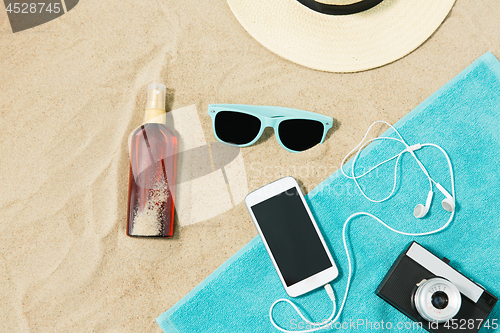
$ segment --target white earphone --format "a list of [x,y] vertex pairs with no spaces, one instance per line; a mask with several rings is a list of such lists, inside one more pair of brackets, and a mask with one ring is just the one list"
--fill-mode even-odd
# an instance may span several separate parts
[[[455,208],[455,199],[444,187],[432,179],[424,166],[415,154],[414,151],[421,149],[423,147],[428,146],[438,148],[445,156],[449,163],[449,159],[445,151],[437,145],[433,144],[417,144],[410,146],[406,143],[398,131],[390,124],[384,121],[376,121],[370,126],[362,140],[343,160],[341,166],[342,173],[348,178],[353,179],[359,189],[365,198],[373,202],[382,202],[388,200],[394,193],[397,177],[398,166],[401,156],[408,151],[416,161],[422,171],[429,180],[430,188],[425,205],[419,204],[415,207],[413,213],[416,218],[423,218],[429,211],[434,194],[433,189],[433,183],[437,188],[446,198],[442,201],[442,207],[449,212],[453,212]],[[355,165],[361,151],[367,144],[377,140],[391,140],[399,142],[405,145],[406,148],[400,153],[378,164],[363,174],[358,176],[355,175]],[[394,159],[397,158],[395,166],[393,189],[387,197],[380,200],[375,200],[368,197],[362,189],[357,180],[366,175],[378,167]],[[369,140],[363,144],[372,127],[378,123],[383,123],[388,125],[396,132],[400,139],[389,137],[380,137]],[[352,164],[352,175],[347,175],[344,171],[343,167],[347,158],[357,150],[357,152]],[[454,186],[452,176],[452,189]],[[451,162],[449,166],[451,171]]]
[[436,187],[444,194],[446,198],[443,201],[442,199],[442,204],[441,202],[443,209],[444,209],[449,212],[453,212],[455,209],[455,201],[454,197],[447,192],[439,183],[436,183]]
[[414,216],[417,218],[423,218],[428,212],[432,201],[433,195],[434,193],[431,191],[429,191],[426,202],[425,206],[421,204],[418,204],[414,209]]
[[[352,265],[347,243],[346,229],[349,222],[354,218],[358,216],[368,216],[374,219],[388,229],[399,234],[409,236],[424,236],[434,234],[446,229],[453,219],[455,212],[455,194],[453,168],[448,154],[439,146],[431,143],[421,144],[417,144],[410,146],[406,143],[399,132],[390,124],[384,121],[376,121],[370,126],[362,140],[343,160],[341,166],[341,170],[344,176],[354,181],[363,196],[372,202],[380,203],[389,199],[394,193],[396,186],[398,165],[401,157],[405,152],[409,152],[414,158],[422,171],[427,177],[429,181],[430,189],[428,193],[425,205],[419,204],[415,207],[413,213],[416,218],[423,218],[429,211],[434,194],[433,189],[433,183],[445,197],[442,201],[442,206],[446,211],[451,212],[450,216],[447,222],[438,229],[426,232],[416,233],[411,233],[398,230],[388,225],[377,217],[367,212],[361,212],[355,213],[348,217],[344,224],[342,233],[344,248],[348,259],[349,273],[343,301],[336,316],[336,300],[333,290],[329,283],[324,286],[327,293],[333,304],[333,311],[329,318],[319,323],[315,323],[305,318],[296,305],[287,299],[279,299],[272,304],[269,311],[269,317],[272,324],[276,329],[286,333],[299,332],[303,333],[316,331],[328,328],[333,328],[333,324],[339,319],[344,307],[349,291],[352,275]],[[393,140],[402,143],[406,148],[400,153],[378,164],[363,174],[358,176],[355,175],[355,165],[361,151],[367,144],[377,140]],[[385,198],[378,200],[372,199],[367,196],[359,184],[357,180],[384,164],[396,158],[394,177],[394,183],[391,193]],[[426,146],[439,149],[445,156],[448,164],[451,182],[451,194],[441,185],[432,179],[424,166],[415,154],[414,151]],[[292,305],[301,318],[308,323],[311,329],[296,331],[287,330],[279,326],[274,322],[272,312],[275,305],[280,302],[286,302]],[[368,140],[367,142],[363,143],[373,126],[378,123],[383,123],[390,126],[398,135],[400,139],[389,137],[380,137]],[[357,152],[352,164],[350,176],[345,173],[343,167],[348,157],[357,150]]]

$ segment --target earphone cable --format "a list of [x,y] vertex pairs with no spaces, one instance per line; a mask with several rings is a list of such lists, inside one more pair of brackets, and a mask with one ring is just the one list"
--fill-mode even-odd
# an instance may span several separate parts
[[[422,145],[414,145],[418,146],[416,149],[408,145],[399,132],[394,126],[387,122],[383,121],[376,121],[370,125],[363,138],[359,144],[345,156],[341,163],[341,171],[345,177],[353,180],[363,196],[369,201],[377,203],[383,202],[389,199],[394,193],[397,182],[397,168],[401,157],[405,152],[409,152],[415,160],[424,174],[425,174],[429,181],[430,191],[432,191],[432,184],[436,183],[430,176],[427,170],[415,154],[413,150],[419,149]],[[402,152],[378,164],[370,169],[362,175],[356,176],[355,171],[355,165],[361,152],[367,144],[378,140],[391,140],[399,142],[403,144],[405,148]],[[387,197],[378,200],[368,197],[365,192],[361,187],[358,181],[358,179],[366,175],[380,166],[394,159],[397,158],[395,166],[393,186],[390,193]],[[387,124],[398,135],[400,139],[389,137],[379,137],[371,139],[365,142],[365,140],[373,126],[379,123]],[[344,166],[348,157],[352,155],[356,150],[356,154],[353,160],[351,168],[351,176],[345,173]]]

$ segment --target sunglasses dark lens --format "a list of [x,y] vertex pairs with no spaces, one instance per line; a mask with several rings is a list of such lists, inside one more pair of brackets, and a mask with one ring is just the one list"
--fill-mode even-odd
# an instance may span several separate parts
[[282,121],[279,125],[278,130],[280,139],[284,146],[285,146],[289,149],[296,151],[304,151],[320,143],[323,136],[324,126],[321,122],[313,120],[296,119]]
[[230,111],[219,111],[215,118],[215,131],[220,140],[232,144],[241,145],[249,143],[257,137],[261,127],[261,122],[257,117],[243,113]]

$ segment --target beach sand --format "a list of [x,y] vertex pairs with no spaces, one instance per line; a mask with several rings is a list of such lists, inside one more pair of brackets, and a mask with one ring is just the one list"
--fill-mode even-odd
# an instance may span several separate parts
[[168,110],[195,105],[205,141],[209,144],[216,141],[206,109],[209,103],[229,103],[286,106],[321,113],[335,118],[335,123],[324,144],[299,154],[292,154],[281,148],[269,129],[258,143],[241,151],[247,190],[251,191],[281,177],[290,175],[299,180],[306,194],[338,168],[342,159],[359,141],[372,121],[382,119],[394,123],[401,118],[477,58],[489,50],[500,57],[500,7],[495,0],[482,1],[458,0],[445,22],[427,42],[403,59],[377,69],[351,74],[326,73],[309,69],[280,58],[261,46],[239,24],[224,0],[188,1],[125,0],[117,2],[92,0],[82,0],[74,9],[57,19],[32,29],[12,34],[4,7],[0,5],[0,298],[0,332],[162,332],[155,320],[257,234],[243,203],[233,199],[233,207],[213,217],[184,226],[177,225],[173,239],[147,239],[126,237],[128,170],[128,135],[142,121],[149,82],[165,83],[169,91]]

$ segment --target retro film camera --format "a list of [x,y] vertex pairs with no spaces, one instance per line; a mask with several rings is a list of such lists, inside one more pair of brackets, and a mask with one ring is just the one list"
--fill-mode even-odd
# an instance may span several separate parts
[[479,331],[497,302],[497,298],[487,291],[481,286],[463,275],[449,265],[449,260],[445,258],[440,259],[415,241],[397,259],[379,286],[376,291],[377,295],[393,306],[414,321],[422,323],[422,327],[431,332],[437,333],[448,332],[455,332],[470,333]]

